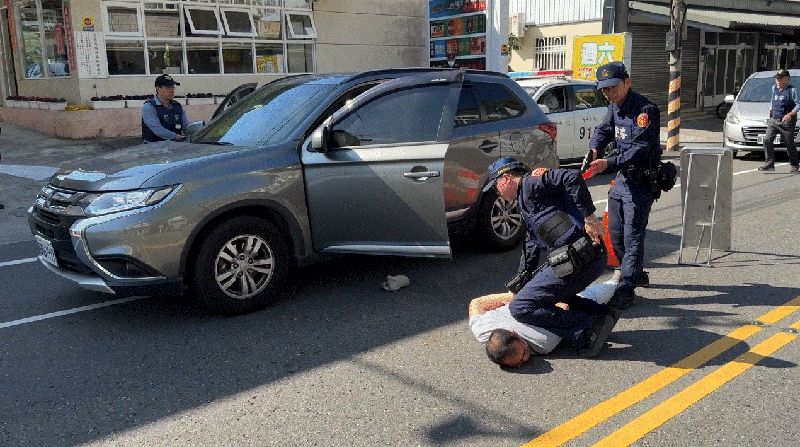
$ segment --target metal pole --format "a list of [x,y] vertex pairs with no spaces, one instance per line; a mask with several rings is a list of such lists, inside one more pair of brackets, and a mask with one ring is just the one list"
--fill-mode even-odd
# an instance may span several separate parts
[[669,54],[670,75],[668,105],[668,130],[666,147],[668,151],[678,151],[680,139],[680,107],[681,103],[680,98],[681,76],[681,42],[683,39],[685,20],[686,6],[683,0],[672,0],[670,23],[671,25],[670,30],[667,35],[667,50]]

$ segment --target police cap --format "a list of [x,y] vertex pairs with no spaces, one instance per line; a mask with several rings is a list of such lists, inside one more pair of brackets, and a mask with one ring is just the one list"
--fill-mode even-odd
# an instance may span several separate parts
[[158,76],[155,81],[155,85],[156,87],[161,86],[165,86],[169,87],[177,85],[180,85],[180,83],[176,82],[170,75],[166,74],[161,74],[163,75]]
[[489,181],[483,189],[484,193],[494,186],[498,178],[505,174],[516,170],[527,171],[528,169],[525,165],[514,158],[510,157],[504,157],[491,164],[488,169],[489,173]]
[[790,76],[790,75],[789,71],[785,69],[780,69],[774,76],[774,78],[780,78],[788,76]]
[[610,63],[599,66],[596,71],[596,77],[598,81],[597,88],[598,90],[603,88],[616,86],[621,81],[628,78],[629,75],[625,66],[622,62],[610,62]]

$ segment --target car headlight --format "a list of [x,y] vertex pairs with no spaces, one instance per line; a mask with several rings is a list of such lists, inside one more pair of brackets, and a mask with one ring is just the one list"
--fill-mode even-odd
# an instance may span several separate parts
[[738,116],[734,114],[729,112],[726,117],[725,121],[730,124],[739,124],[739,120]]
[[79,204],[84,210],[84,214],[88,216],[96,216],[124,211],[147,206],[151,206],[163,201],[173,191],[177,188],[177,185],[167,187],[126,191],[88,194],[81,199]]

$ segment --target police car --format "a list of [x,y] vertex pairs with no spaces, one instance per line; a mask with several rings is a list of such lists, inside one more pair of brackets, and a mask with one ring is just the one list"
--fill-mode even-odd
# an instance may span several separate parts
[[509,74],[537,103],[549,119],[557,125],[557,150],[560,161],[577,161],[583,157],[588,149],[589,142],[596,126],[603,120],[607,110],[608,102],[601,92],[596,90],[596,82],[572,79],[565,76],[571,72],[515,72]]

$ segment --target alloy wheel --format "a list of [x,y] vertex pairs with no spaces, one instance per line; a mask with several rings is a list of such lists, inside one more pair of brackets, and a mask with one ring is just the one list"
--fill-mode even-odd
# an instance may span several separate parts
[[275,267],[274,257],[268,243],[261,237],[254,235],[240,235],[229,240],[218,253],[214,262],[215,280],[220,289],[227,295],[237,299],[246,299],[252,297],[262,291],[268,284],[273,274]]

